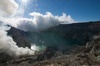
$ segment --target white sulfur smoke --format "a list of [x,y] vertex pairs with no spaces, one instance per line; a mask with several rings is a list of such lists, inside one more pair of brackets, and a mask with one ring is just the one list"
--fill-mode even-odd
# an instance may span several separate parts
[[[7,35],[7,31],[10,30],[10,27],[6,26],[5,24],[0,22],[0,53],[3,53],[1,52],[6,53],[11,56],[15,56],[28,55],[34,55],[35,51],[32,50],[26,47],[27,48],[20,47],[19,48],[13,40],[12,37],[11,37]],[[18,4],[14,1],[16,0],[0,0],[0,20],[1,22],[3,18],[4,19],[6,20],[6,18],[5,17],[14,15],[16,12],[18,8]]]
[[36,46],[36,44],[31,44],[31,49],[35,51],[40,51],[45,49],[47,47],[45,46]]
[[12,37],[11,37],[7,35],[7,30],[11,29],[9,28],[11,27],[6,26],[3,24],[1,25],[0,26],[0,53],[4,52],[5,53],[9,54],[11,56],[15,56],[28,55],[34,55],[35,51],[33,51],[30,49],[26,47],[27,48],[20,47],[19,48],[13,40]]

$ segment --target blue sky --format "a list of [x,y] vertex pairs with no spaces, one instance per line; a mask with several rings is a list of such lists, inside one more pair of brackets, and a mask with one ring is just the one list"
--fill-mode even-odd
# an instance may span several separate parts
[[28,13],[33,12],[39,12],[43,14],[47,13],[45,12],[50,12],[54,15],[61,15],[62,13],[66,13],[67,15],[71,15],[72,18],[76,21],[95,21],[100,20],[100,0],[40,0],[34,1],[30,0],[32,1],[27,5],[27,7],[25,6],[23,7],[26,7],[25,16],[26,18],[28,15]]

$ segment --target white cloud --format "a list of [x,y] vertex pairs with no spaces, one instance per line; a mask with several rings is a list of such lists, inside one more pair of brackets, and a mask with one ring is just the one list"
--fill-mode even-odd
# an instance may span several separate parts
[[0,0],[0,16],[10,16],[15,14],[17,10],[18,6],[18,4],[14,1],[16,0]]
[[43,15],[43,14],[37,12],[33,12],[28,15],[32,16],[32,18],[21,18],[23,17],[9,18],[3,19],[2,21],[6,22],[11,25],[19,29],[26,31],[41,31],[51,27],[54,26],[64,23],[67,23],[65,24],[76,22],[70,17],[72,16],[68,16],[64,13],[63,12],[62,16],[55,16],[51,13],[49,12],[45,12],[47,13]]
[[67,22],[71,23],[74,22],[74,21],[70,15],[67,16],[64,12],[63,15],[59,17],[58,16],[58,20],[66,23]]

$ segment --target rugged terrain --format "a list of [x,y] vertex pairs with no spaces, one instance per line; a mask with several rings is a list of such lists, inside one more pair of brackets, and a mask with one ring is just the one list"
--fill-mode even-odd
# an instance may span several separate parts
[[[59,47],[56,46],[57,44],[51,46],[51,43],[48,41],[45,41],[49,43],[47,43],[48,44],[50,43],[50,46],[46,45],[46,44],[46,43],[45,43],[43,44],[47,46],[47,48],[42,51],[38,52],[36,52],[36,54],[32,56],[24,56],[17,58],[13,58],[9,56],[4,53],[1,53],[0,56],[0,66],[100,66],[100,23],[99,21],[97,22],[80,23],[72,24],[62,24],[55,27],[53,27],[47,30],[39,32],[38,34],[36,33],[34,33],[34,35],[33,34],[33,32],[25,32],[18,29],[12,27],[10,31],[8,31],[10,36],[12,36],[14,40],[20,48],[21,47],[30,47],[30,43],[32,43],[30,42],[37,43],[31,40],[36,38],[31,37],[31,39],[29,39],[29,37],[33,35],[34,36],[35,35],[38,35],[36,36],[40,38],[41,38],[41,36],[40,34],[46,33],[45,34],[50,32],[52,33],[53,31],[53,34],[48,34],[51,36],[56,34],[54,33],[59,34],[56,37],[60,36],[62,38],[61,41],[64,37],[64,41],[65,39],[67,40],[72,39],[69,43],[72,47],[68,48],[70,47],[64,47],[67,48],[63,50],[59,50]],[[46,39],[40,39],[43,41]],[[61,42],[56,41],[59,43],[61,43]],[[32,33],[31,35],[28,34]],[[37,41],[40,40],[39,38]],[[58,45],[62,46],[60,44]],[[66,46],[68,45],[63,45]],[[39,43],[41,43],[40,41]]]

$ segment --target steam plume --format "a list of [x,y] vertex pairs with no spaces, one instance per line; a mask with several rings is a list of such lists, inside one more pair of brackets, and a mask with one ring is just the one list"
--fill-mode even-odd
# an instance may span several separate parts
[[0,53],[4,52],[5,53],[6,53],[11,56],[15,56],[28,55],[33,55],[34,53],[35,52],[30,49],[26,47],[27,48],[20,47],[19,48],[13,40],[12,37],[8,36],[7,34],[7,30],[9,30],[11,28],[3,24],[1,25],[0,26]]

